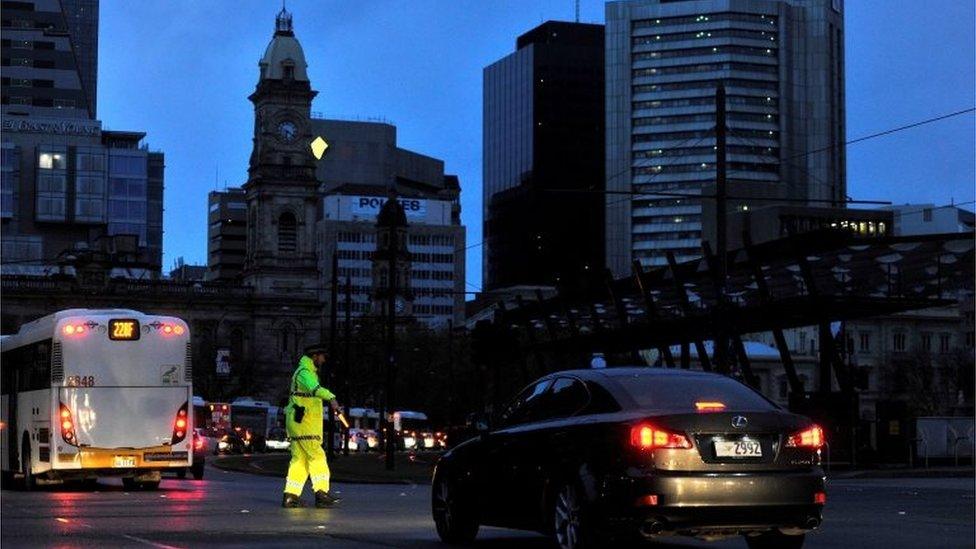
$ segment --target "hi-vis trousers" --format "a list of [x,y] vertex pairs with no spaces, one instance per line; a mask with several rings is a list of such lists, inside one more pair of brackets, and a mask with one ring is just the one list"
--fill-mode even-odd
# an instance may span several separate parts
[[301,496],[306,480],[311,477],[313,492],[323,491],[328,492],[330,485],[330,471],[326,460],[326,456],[321,444],[321,437],[313,435],[305,435],[301,436],[290,437],[291,441],[290,447],[291,455],[284,492],[299,496]]

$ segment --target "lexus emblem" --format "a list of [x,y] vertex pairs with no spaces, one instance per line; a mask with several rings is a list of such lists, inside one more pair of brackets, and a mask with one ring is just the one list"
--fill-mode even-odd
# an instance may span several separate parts
[[740,415],[736,415],[731,418],[731,423],[733,427],[739,429],[747,427],[748,422],[747,418]]

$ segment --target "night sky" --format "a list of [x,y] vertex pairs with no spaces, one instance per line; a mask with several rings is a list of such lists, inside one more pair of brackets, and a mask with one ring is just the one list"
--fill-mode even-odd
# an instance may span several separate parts
[[[481,150],[482,68],[513,51],[516,36],[546,20],[573,20],[572,0],[440,0],[388,1],[288,0],[297,36],[304,47],[313,88],[320,91],[312,109],[329,117],[384,117],[398,127],[398,146],[444,160],[446,172],[460,175],[464,221],[468,237],[467,291],[481,289]],[[206,263],[206,193],[211,190],[244,183],[251,146],[253,111],[246,97],[253,91],[258,75],[257,63],[272,35],[280,1],[101,0],[98,115],[107,129],[146,131],[149,148],[166,152],[164,271],[181,255],[188,263]],[[889,0],[884,2],[846,1],[847,110],[848,140],[976,105],[976,50],[974,2],[954,0]],[[897,203],[962,203],[974,201],[976,117],[971,113],[848,147],[848,191],[853,198],[887,200]],[[603,23],[602,1],[582,0],[581,21]]]

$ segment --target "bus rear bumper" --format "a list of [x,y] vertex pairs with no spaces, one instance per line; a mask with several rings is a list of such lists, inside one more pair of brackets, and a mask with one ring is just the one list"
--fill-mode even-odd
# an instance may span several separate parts
[[192,453],[189,449],[175,448],[168,446],[159,446],[146,448],[100,448],[82,447],[71,453],[58,452],[55,470],[123,470],[160,469],[186,467],[192,465]]

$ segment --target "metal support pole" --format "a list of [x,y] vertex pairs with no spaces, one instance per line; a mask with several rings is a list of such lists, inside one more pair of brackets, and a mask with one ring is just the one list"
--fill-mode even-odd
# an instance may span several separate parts
[[[351,278],[347,276],[345,287],[345,304],[343,334],[343,355],[342,368],[344,375],[343,383],[344,389],[343,395],[347,404],[352,404],[352,396],[350,391],[351,377],[350,351],[351,339]],[[349,451],[348,436],[348,431],[347,429],[343,453],[347,456]]]
[[[328,387],[333,387],[336,379],[335,373],[337,334],[337,312],[338,290],[338,259],[337,252],[334,248],[331,263],[332,268],[330,284],[330,305],[329,328],[329,362],[326,367],[325,380]],[[328,424],[326,449],[329,458],[335,458],[335,414],[331,406],[328,406],[327,420]]]
[[386,470],[395,470],[396,436],[394,430],[393,414],[395,402],[395,378],[396,360],[395,356],[396,336],[396,298],[398,282],[397,278],[397,267],[398,235],[396,226],[392,226],[387,229],[389,233],[388,242],[388,287],[387,300],[386,375],[385,405],[387,430],[386,443]]
[[[671,273],[676,293],[684,316],[688,318],[692,316],[692,311],[682,277],[680,276],[677,263],[673,253],[669,249],[666,253],[669,269]],[[708,371],[712,371],[712,365],[702,340],[698,336],[693,339],[699,362],[703,370]],[[685,367],[683,363],[682,367]]]
[[[658,311],[653,296],[648,288],[644,285],[643,274],[644,270],[639,260],[635,259],[632,263],[632,271],[636,288],[642,296],[644,300],[646,315],[649,324],[658,318]],[[664,365],[669,368],[675,368],[674,360],[669,344],[660,344],[658,348],[663,358]]]
[[720,83],[716,90],[715,102],[716,114],[716,187],[715,192],[716,222],[717,286],[717,298],[715,312],[715,321],[714,361],[717,371],[724,374],[729,373],[728,358],[728,331],[726,297],[726,290],[728,269],[727,260],[728,253],[727,242],[727,197],[726,129],[726,91],[724,85]]
[[[798,375],[782,329],[778,327],[772,330],[777,349],[789,383],[791,392],[799,394],[803,393],[805,389]],[[751,269],[763,304],[768,306],[772,301],[772,297],[765,274],[755,255],[751,235],[748,230],[744,230],[742,236],[745,247],[746,257]]]

